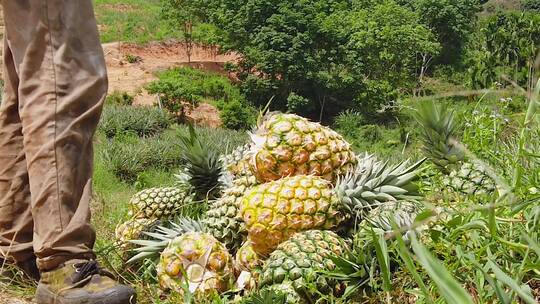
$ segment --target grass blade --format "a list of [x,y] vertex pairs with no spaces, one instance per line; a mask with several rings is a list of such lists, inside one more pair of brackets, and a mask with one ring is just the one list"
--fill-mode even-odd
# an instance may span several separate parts
[[521,299],[527,303],[532,304],[537,304],[536,300],[535,300],[530,291],[520,287],[518,283],[507,274],[493,261],[488,261],[488,265],[493,271],[497,279],[509,287],[515,292],[516,292]]
[[474,304],[472,298],[443,265],[440,261],[433,256],[423,245],[419,243],[416,237],[412,236],[411,243],[413,249],[420,263],[426,270],[429,275],[438,287],[442,295],[448,303]]

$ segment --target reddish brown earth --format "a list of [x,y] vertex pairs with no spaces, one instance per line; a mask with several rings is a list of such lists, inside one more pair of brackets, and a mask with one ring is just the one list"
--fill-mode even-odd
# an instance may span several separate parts
[[[202,70],[220,73],[224,73],[223,66],[225,62],[233,62],[238,60],[238,56],[234,54],[218,54],[217,49],[197,45],[193,47],[191,60],[188,60],[185,44],[177,42],[156,42],[143,45],[139,45],[123,43],[113,43],[103,44],[109,77],[109,92],[119,91],[128,93],[135,96],[134,105],[152,105],[158,102],[157,96],[150,95],[145,89],[146,84],[157,79],[156,72],[162,71],[172,67],[188,66]],[[188,118],[195,123],[214,127],[221,126],[218,110],[211,105],[204,103],[187,114]],[[136,58],[136,62],[131,63],[127,61],[127,57]]]

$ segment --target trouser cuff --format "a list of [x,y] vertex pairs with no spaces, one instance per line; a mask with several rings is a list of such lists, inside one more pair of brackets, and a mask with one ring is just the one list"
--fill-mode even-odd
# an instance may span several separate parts
[[37,259],[37,265],[40,270],[44,272],[53,270],[61,266],[66,262],[70,260],[76,259],[85,260],[92,260],[96,258],[95,253],[85,253],[83,254],[62,254],[56,255],[42,259]]

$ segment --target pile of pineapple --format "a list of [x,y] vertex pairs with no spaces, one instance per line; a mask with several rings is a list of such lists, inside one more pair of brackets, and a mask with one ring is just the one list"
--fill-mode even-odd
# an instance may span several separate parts
[[[272,112],[265,115],[251,135],[251,143],[240,147],[228,155],[220,156],[201,144],[193,130],[183,141],[185,168],[178,177],[178,184],[174,187],[148,189],[136,194],[130,202],[130,220],[118,226],[116,232],[119,245],[132,262],[158,257],[156,269],[160,287],[165,291],[183,294],[187,292],[203,298],[228,291],[242,295],[254,290],[275,290],[287,293],[287,303],[302,303],[315,296],[305,288],[306,284],[314,284],[320,294],[341,294],[345,287],[342,283],[321,277],[319,272],[335,268],[333,257],[346,255],[350,250],[351,239],[360,225],[367,224],[385,231],[392,230],[391,221],[403,226],[410,226],[419,210],[420,194],[416,183],[423,160],[412,164],[405,162],[395,165],[380,161],[371,155],[356,155],[344,138],[331,129],[296,115]],[[178,217],[181,209],[190,204],[208,204],[207,211],[201,219]],[[451,177],[459,179],[459,171]]]

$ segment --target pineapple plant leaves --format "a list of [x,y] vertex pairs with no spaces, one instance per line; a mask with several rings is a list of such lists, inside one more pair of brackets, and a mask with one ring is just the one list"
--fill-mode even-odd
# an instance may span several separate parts
[[241,304],[286,304],[286,295],[282,292],[274,290],[268,289],[264,289],[256,293],[255,293],[246,298],[241,301]]
[[208,198],[212,199],[219,196],[222,187],[221,180],[224,170],[218,153],[210,147],[203,144],[193,126],[190,123],[188,136],[179,132],[180,142],[180,147],[184,164],[183,170],[176,176],[180,185],[188,185],[196,195],[197,198],[202,200]]

